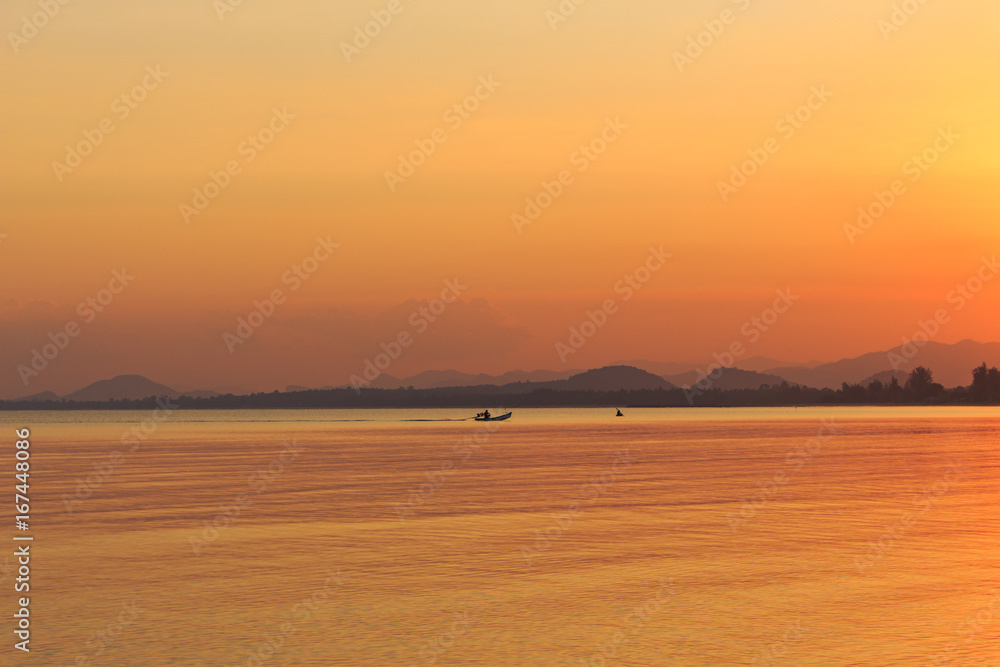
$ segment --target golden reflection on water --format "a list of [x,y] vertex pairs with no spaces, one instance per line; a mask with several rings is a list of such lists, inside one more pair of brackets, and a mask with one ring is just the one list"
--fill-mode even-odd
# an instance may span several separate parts
[[[6,413],[4,427],[32,428],[32,664],[45,665],[557,665],[687,666],[762,665],[926,667],[933,664],[1000,666],[1000,476],[997,465],[1000,411],[985,409],[628,410],[621,420],[610,410],[520,410],[506,423],[388,421],[465,415],[451,411],[174,412],[132,450],[120,437],[151,413]],[[4,665],[20,660],[7,641],[0,654]]]

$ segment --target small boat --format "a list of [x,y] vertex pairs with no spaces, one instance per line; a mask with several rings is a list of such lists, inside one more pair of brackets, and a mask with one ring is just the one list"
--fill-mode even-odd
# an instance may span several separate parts
[[500,421],[509,419],[512,415],[512,412],[508,412],[497,416],[493,416],[485,417],[479,416],[475,417],[475,421]]

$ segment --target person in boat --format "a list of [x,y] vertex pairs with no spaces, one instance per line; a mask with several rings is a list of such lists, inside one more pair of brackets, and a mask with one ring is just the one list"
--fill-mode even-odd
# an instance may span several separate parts
[[483,418],[488,419],[490,418],[490,414],[488,410],[488,409],[482,413]]
[[620,409],[617,409],[617,413],[616,416],[618,417],[620,417],[624,416]]

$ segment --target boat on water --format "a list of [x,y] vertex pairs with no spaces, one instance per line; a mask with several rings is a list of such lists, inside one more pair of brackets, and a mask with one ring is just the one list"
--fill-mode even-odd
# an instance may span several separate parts
[[507,412],[503,414],[495,416],[489,415],[488,411],[485,415],[487,416],[480,415],[475,417],[475,421],[500,421],[509,419],[512,415],[512,412]]

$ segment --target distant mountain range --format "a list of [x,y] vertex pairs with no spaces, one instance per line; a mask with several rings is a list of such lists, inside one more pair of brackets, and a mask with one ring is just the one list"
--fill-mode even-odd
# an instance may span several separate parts
[[61,397],[48,391],[19,399],[27,401],[59,401],[96,402],[112,400],[137,400],[153,396],[157,397],[166,396],[172,399],[183,396],[196,397],[208,397],[220,395],[216,392],[204,390],[180,392],[169,387],[152,381],[140,375],[122,375],[114,378],[95,382],[77,391]]
[[[935,381],[947,387],[966,386],[972,383],[972,369],[983,363],[1000,367],[1000,343],[979,343],[968,339],[954,344],[929,342],[919,349],[910,361],[900,366],[898,370],[908,373],[918,366],[928,367],[933,373]],[[914,350],[905,350],[900,346],[887,351],[871,353],[855,358],[820,365],[812,368],[796,367],[781,367],[769,369],[769,373],[783,378],[790,382],[816,388],[839,388],[844,381],[850,384],[861,383],[877,374],[893,370],[890,354],[903,361],[907,359],[906,354]]]
[[388,389],[413,388],[418,390],[463,387],[494,390],[498,393],[524,393],[540,389],[556,391],[628,391],[652,389],[671,389],[676,387],[661,376],[630,366],[611,366],[587,371],[568,371],[564,372],[540,371],[529,373],[517,371],[499,376],[472,375],[447,371],[433,371],[403,380],[393,380],[380,383],[376,381],[367,386],[373,388]]
[[24,397],[18,400],[33,402],[57,401],[61,400],[61,397],[50,391],[45,391],[40,393]]
[[[745,389],[756,389],[763,385],[779,385],[786,380],[780,376],[735,368],[724,368],[718,373],[719,377],[712,379],[711,386],[722,390]],[[692,371],[673,376],[668,376],[664,379],[677,386],[682,387],[693,386],[703,379],[706,368],[700,372]]]
[[[965,340],[955,344],[927,343],[912,356],[913,349],[896,348],[830,363],[810,363],[789,365],[773,359],[755,357],[738,361],[739,367],[722,369],[711,382],[712,388],[724,390],[756,389],[763,385],[797,384],[805,387],[839,389],[843,382],[867,384],[876,379],[887,384],[894,375],[902,386],[915,366],[921,365],[931,369],[935,380],[946,387],[968,386],[972,380],[972,369],[983,363],[1000,367],[1000,343],[981,343]],[[476,387],[515,393],[546,389],[557,391],[632,391],[693,386],[710,369],[708,364],[670,363],[635,360],[630,362],[593,370],[537,371],[511,371],[502,375],[472,374],[450,370],[428,371],[403,379],[382,374],[371,384],[371,388],[396,389],[412,387],[419,390],[455,387]],[[217,396],[222,392],[206,390],[180,391],[138,375],[122,375],[111,379],[99,381],[63,397],[47,391],[18,400],[34,402],[59,401],[97,402],[112,400],[134,400],[157,396],[203,398]],[[311,388],[291,385],[287,389],[288,393],[310,391]],[[892,370],[891,354],[896,361],[906,361],[898,370]]]
[[615,391],[624,390],[629,391],[651,389],[672,389],[677,387],[660,376],[637,368],[628,366],[613,366],[588,371],[574,375],[568,379],[551,381],[532,385],[536,387],[565,391]]
[[[705,370],[710,362],[696,363],[659,362],[639,359],[619,362],[615,365],[624,365],[636,367],[665,377],[675,376],[699,370]],[[760,356],[739,360],[739,368],[742,370],[758,372],[767,372],[774,368],[785,367],[810,368],[824,363],[816,361],[803,363],[797,363],[782,361]]]
[[504,385],[519,382],[547,382],[567,379],[583,371],[581,369],[564,371],[555,371],[543,370],[528,372],[520,370],[511,371],[498,376],[494,376],[482,373],[472,374],[449,370],[430,370],[411,377],[401,379],[385,374],[379,376],[369,386],[373,388],[395,389],[400,388],[428,389],[459,386]]
[[[969,339],[953,344],[930,342],[919,348],[906,349],[902,346],[831,363],[810,362],[799,364],[788,364],[763,357],[755,357],[737,361],[738,368],[727,369],[720,378],[713,381],[712,386],[721,389],[754,389],[763,384],[779,384],[783,381],[808,387],[839,389],[843,383],[868,385],[875,378],[887,384],[894,373],[902,385],[912,370],[918,366],[924,366],[932,370],[935,381],[947,387],[968,386],[972,380],[971,370],[984,362],[991,366],[1000,366],[1000,343],[979,343]],[[630,365],[663,375],[669,382],[686,387],[697,381],[697,370],[707,371],[710,364],[666,364],[636,359]],[[893,370],[893,362],[899,367]]]

